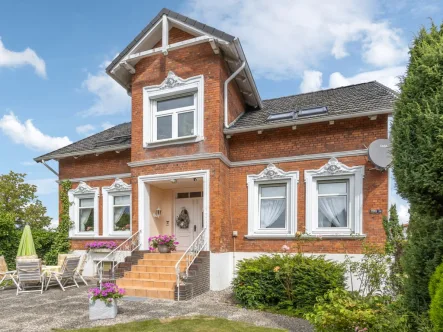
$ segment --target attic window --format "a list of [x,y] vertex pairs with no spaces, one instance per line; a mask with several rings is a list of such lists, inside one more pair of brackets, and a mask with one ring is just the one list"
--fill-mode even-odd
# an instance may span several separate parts
[[120,144],[125,143],[129,138],[130,140],[131,135],[123,135],[121,136],[116,136],[106,140],[96,142],[95,145],[95,147],[105,146],[110,145]]
[[271,114],[267,119],[267,121],[284,120],[289,119],[293,119],[294,117],[294,111],[290,111],[292,112],[288,112],[279,114]]
[[297,112],[297,116],[300,117],[312,116],[324,114],[329,112],[328,111],[327,107],[316,107],[314,108],[309,108],[300,110]]

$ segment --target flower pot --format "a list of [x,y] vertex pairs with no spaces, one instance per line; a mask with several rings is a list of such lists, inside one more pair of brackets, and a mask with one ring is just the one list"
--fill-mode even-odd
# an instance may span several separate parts
[[166,245],[159,244],[158,247],[158,251],[161,253],[170,253],[171,251],[171,249]]
[[101,253],[107,253],[111,252],[111,249],[104,248],[101,248],[97,249],[91,249],[92,252]]
[[116,317],[118,310],[117,304],[117,300],[113,298],[111,302],[105,302],[101,300],[91,301],[90,300],[89,307],[89,320],[93,320],[112,319]]

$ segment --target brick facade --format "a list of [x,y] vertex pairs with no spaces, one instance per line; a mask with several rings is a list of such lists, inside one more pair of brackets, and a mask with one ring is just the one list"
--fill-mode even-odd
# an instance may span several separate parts
[[[229,75],[225,62],[220,54],[215,54],[208,42],[169,52],[168,56],[161,54],[145,58],[138,62],[132,81],[132,149],[118,153],[109,152],[98,155],[81,156],[77,159],[70,157],[60,160],[60,178],[65,179],[131,173],[131,177],[123,180],[132,184],[132,227],[134,232],[139,227],[137,178],[142,175],[201,170],[210,170],[210,238],[210,249],[213,253],[234,251],[232,230],[239,231],[235,250],[249,252],[269,252],[279,250],[284,243],[297,250],[297,242],[285,240],[248,240],[243,237],[247,234],[248,220],[247,192],[246,179],[248,174],[258,174],[265,168],[266,164],[238,167],[230,167],[219,159],[179,162],[129,168],[128,162],[151,160],[168,157],[220,152],[233,162],[365,149],[375,139],[387,137],[387,116],[383,115],[374,120],[363,117],[352,119],[338,120],[332,125],[327,122],[297,126],[296,130],[285,128],[266,130],[261,134],[254,132],[233,135],[228,141],[223,134],[223,83]],[[204,140],[200,142],[143,149],[143,87],[161,84],[170,70],[183,79],[204,74]],[[369,215],[369,209],[382,209],[386,215],[388,207],[388,174],[370,169],[373,165],[363,156],[337,158],[348,166],[365,165],[364,185],[363,230],[370,243],[383,243],[385,238],[382,223],[382,215]],[[304,170],[321,168],[330,158],[275,164],[285,171],[299,171],[300,176],[297,192],[297,229],[303,232],[305,228],[305,185],[303,176]],[[361,253],[361,240],[338,240],[307,241],[302,243],[304,252],[333,253]],[[234,80],[229,85],[229,122],[235,120],[244,110],[244,103]],[[173,27],[170,31],[170,42],[182,41],[193,37]],[[113,180],[86,181],[92,187],[110,186]],[[83,249],[86,240],[72,240],[73,249]],[[99,234],[102,234],[103,226],[102,215],[103,203],[100,195],[100,207]]]

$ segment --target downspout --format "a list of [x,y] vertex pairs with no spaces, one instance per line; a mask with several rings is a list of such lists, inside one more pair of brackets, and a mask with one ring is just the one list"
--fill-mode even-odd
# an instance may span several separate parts
[[228,117],[228,85],[230,82],[232,80],[244,69],[246,65],[246,61],[242,61],[242,63],[238,69],[224,82],[224,126],[225,128],[229,128]]
[[53,173],[58,177],[59,177],[59,174],[51,167],[43,160],[41,160],[41,163]]

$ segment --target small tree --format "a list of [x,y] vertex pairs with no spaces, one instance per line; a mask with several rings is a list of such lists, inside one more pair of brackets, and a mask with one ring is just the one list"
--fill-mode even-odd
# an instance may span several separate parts
[[390,281],[392,290],[397,294],[400,292],[402,286],[403,276],[403,270],[400,261],[406,242],[405,237],[403,231],[403,226],[400,224],[397,212],[396,205],[392,205],[390,208],[389,218],[383,216],[383,226],[386,234],[385,253],[393,258],[390,265],[390,272],[389,281]]
[[46,215],[46,209],[36,195],[37,186],[25,183],[25,178],[26,174],[18,173],[12,171],[8,174],[0,175],[0,255],[4,255],[10,269],[15,266],[15,259],[20,240],[21,232],[25,223],[31,226],[37,253],[42,256],[52,244],[53,233],[45,228],[50,224],[51,218]]

